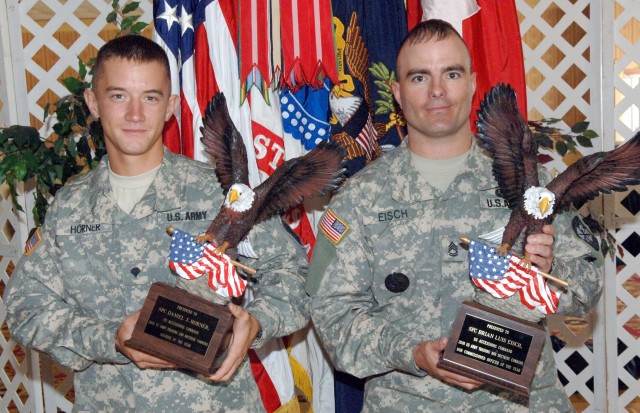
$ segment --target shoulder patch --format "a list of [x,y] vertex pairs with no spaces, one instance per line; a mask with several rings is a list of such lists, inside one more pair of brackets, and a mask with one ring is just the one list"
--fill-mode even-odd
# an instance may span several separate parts
[[335,244],[338,244],[341,240],[348,232],[350,228],[345,222],[341,219],[330,209],[328,209],[323,218],[319,226],[320,230]]
[[25,245],[24,252],[25,255],[28,255],[41,243],[42,239],[41,235],[40,230],[41,227],[36,227],[29,239],[26,243]]
[[575,233],[580,239],[587,243],[590,247],[596,251],[600,250],[599,249],[599,244],[596,238],[591,232],[587,225],[583,223],[581,219],[577,216],[575,216],[572,221],[572,226]]

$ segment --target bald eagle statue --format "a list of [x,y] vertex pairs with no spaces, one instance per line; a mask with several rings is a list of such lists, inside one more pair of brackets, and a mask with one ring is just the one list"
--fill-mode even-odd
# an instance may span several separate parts
[[[497,84],[485,97],[478,112],[477,135],[481,144],[490,154],[493,159],[493,173],[503,197],[507,200],[509,207],[512,211],[502,238],[502,246],[497,249],[500,254],[506,254],[524,229],[526,238],[529,234],[541,233],[543,225],[551,223],[557,212],[569,209],[572,205],[578,208],[601,193],[626,190],[628,186],[640,183],[640,132],[625,144],[609,152],[600,152],[581,158],[556,177],[544,187],[540,186],[538,177],[537,146],[532,133],[518,109],[515,92],[509,85]],[[531,266],[530,256],[525,251],[524,264]]]
[[216,168],[216,175],[221,186],[226,192],[225,198],[219,212],[204,234],[197,236],[196,241],[202,243],[208,241],[213,243],[222,254],[228,248],[235,248],[255,224],[266,220],[275,214],[302,203],[304,199],[323,195],[338,188],[344,179],[345,168],[341,146],[333,142],[324,141],[306,155],[286,161],[276,169],[272,175],[254,189],[249,186],[249,179],[246,148],[242,138],[229,115],[223,93],[217,93],[207,107],[201,130],[203,135],[201,139],[207,153],[213,157]]

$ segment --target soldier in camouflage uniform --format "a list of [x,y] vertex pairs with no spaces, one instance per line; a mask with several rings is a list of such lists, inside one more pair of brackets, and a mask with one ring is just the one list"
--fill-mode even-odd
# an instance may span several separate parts
[[[238,258],[257,269],[254,300],[244,308],[229,303],[229,309],[236,316],[232,339],[222,366],[212,376],[202,379],[165,361],[127,347],[124,343],[129,337],[152,282],[175,283],[176,276],[170,272],[167,259],[171,238],[164,232],[168,224],[197,235],[206,229],[224,200],[213,167],[171,153],[161,144],[162,127],[177,105],[177,96],[171,95],[167,57],[158,45],[140,36],[125,36],[110,42],[101,49],[95,69],[93,88],[85,96],[93,115],[101,117],[108,153],[97,168],[59,190],[46,218],[46,225],[32,239],[34,247],[19,261],[5,292],[11,336],[23,345],[49,354],[59,363],[75,370],[75,411],[218,412],[262,412],[264,408],[246,354],[250,346],[257,347],[273,337],[287,335],[305,326],[308,320],[308,299],[302,287],[306,270],[304,251],[277,218],[255,226],[247,236],[258,259]],[[147,184],[136,188],[145,179]]]
[[[387,154],[349,180],[332,201],[321,222],[306,289],[313,296],[312,319],[337,369],[368,379],[365,386],[365,411],[386,412],[564,412],[573,410],[557,377],[551,344],[547,337],[535,374],[529,399],[437,368],[438,355],[444,348],[460,303],[475,296],[477,301],[532,321],[541,321],[542,312],[525,308],[516,295],[502,301],[476,289],[470,280],[467,261],[468,251],[461,247],[459,237],[477,238],[505,226],[510,213],[491,173],[491,161],[476,144],[470,130],[469,116],[475,83],[468,51],[458,33],[445,22],[432,20],[420,24],[410,33],[400,49],[397,62],[398,82],[393,88],[395,97],[403,109],[408,125],[408,137],[402,146]],[[554,225],[545,226],[542,234],[531,235],[513,248],[517,253],[525,243],[535,266],[569,282],[569,288],[560,298],[558,314],[579,316],[586,314],[595,306],[601,293],[602,281],[599,266],[602,258],[597,244],[576,213],[559,215]]]

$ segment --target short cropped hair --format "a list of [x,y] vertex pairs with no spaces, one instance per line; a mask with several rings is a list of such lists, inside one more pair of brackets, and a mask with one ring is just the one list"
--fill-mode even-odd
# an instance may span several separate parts
[[437,40],[443,40],[453,36],[459,38],[462,42],[467,47],[460,33],[449,23],[443,20],[437,19],[430,19],[421,22],[412,29],[406,36],[402,42],[398,50],[397,57],[405,44],[410,44],[412,45],[420,43],[427,42],[433,38]]
[[125,35],[113,39],[101,47],[98,53],[93,69],[92,87],[95,87],[97,81],[102,74],[104,63],[109,60],[117,58],[139,63],[159,62],[165,69],[168,79],[171,79],[169,62],[166,53],[158,44],[147,38],[140,35]]

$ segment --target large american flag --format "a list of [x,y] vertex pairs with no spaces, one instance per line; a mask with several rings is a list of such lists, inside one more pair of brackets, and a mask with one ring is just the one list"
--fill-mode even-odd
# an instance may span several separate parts
[[176,229],[173,234],[169,255],[169,265],[179,276],[188,280],[194,280],[204,275],[208,276],[209,287],[224,297],[240,297],[246,289],[246,283],[237,273],[229,257],[216,251],[213,244],[207,242],[203,244],[196,243],[194,237],[189,233]]
[[172,78],[172,93],[179,94],[181,103],[178,113],[171,118],[165,127],[164,142],[174,153],[181,153],[192,158],[194,154],[194,128],[202,112],[199,107],[196,92],[212,96],[214,92],[208,90],[216,83],[207,82],[213,75],[210,65],[194,65],[194,61],[202,52],[202,47],[196,50],[196,30],[203,32],[204,9],[211,0],[195,1],[171,0],[153,0],[154,18],[154,40],[164,48],[169,58]]
[[549,289],[545,279],[538,273],[538,269],[534,266],[527,268],[520,264],[522,259],[514,254],[508,254],[507,257],[496,254],[496,248],[478,241],[472,240],[469,246],[469,267],[471,279],[476,286],[497,298],[506,298],[519,291],[521,302],[530,309],[537,309],[545,314],[556,313],[559,294]]

